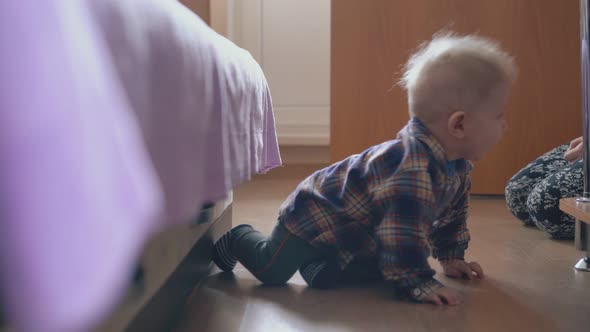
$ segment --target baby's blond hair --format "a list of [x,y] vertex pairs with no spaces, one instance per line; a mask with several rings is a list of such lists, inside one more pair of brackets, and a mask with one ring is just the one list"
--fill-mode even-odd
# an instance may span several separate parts
[[405,71],[400,83],[408,92],[408,101],[410,114],[424,120],[432,119],[449,111],[471,111],[475,109],[488,98],[491,91],[495,88],[504,84],[513,82],[517,74],[517,69],[512,57],[501,49],[495,41],[473,35],[459,36],[449,32],[436,34],[430,42],[423,44],[416,53],[411,56],[405,67]]

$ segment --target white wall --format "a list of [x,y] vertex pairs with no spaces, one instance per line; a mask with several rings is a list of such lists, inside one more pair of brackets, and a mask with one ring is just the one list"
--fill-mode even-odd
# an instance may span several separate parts
[[266,75],[271,89],[280,145],[327,145],[329,140],[330,94],[330,0],[230,0],[229,6],[234,16],[233,25],[228,33],[238,45],[250,51],[261,65]]
[[230,25],[228,21],[228,17],[230,17],[230,10],[228,0],[211,0],[210,3],[211,23],[211,27],[217,32],[222,35],[228,37],[228,32]]

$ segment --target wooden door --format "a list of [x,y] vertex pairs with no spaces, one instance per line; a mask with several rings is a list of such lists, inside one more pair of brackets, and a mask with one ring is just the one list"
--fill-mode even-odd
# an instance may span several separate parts
[[198,15],[207,23],[210,24],[211,22],[211,7],[210,0],[181,0],[182,3]]
[[403,64],[421,41],[425,41],[442,28],[448,27],[459,33],[476,33],[498,40],[506,50],[515,55],[520,71],[507,114],[509,128],[502,142],[483,160],[477,164],[473,176],[473,194],[501,194],[508,179],[523,166],[547,150],[581,135],[581,111],[579,37],[579,1],[530,0],[338,0],[332,2],[331,145],[331,160],[336,161],[380,142],[393,138],[408,120],[406,96],[399,86],[392,86],[400,77]]

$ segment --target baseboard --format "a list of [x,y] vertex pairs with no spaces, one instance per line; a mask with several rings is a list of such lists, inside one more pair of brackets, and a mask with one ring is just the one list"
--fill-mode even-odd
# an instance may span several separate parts
[[289,145],[300,146],[328,146],[330,138],[330,106],[274,106],[277,134],[280,145],[285,146]]
[[281,145],[280,148],[282,161],[286,165],[309,164],[328,164],[330,161],[330,155],[329,146],[325,145]]
[[328,146],[330,138],[329,135],[329,126],[314,126],[292,125],[277,125],[277,133],[278,141],[281,146]]

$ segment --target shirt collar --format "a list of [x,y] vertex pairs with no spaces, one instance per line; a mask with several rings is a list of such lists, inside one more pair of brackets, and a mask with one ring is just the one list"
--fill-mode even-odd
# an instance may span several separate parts
[[449,176],[460,174],[465,174],[471,172],[473,166],[470,162],[464,159],[460,159],[451,161],[447,160],[445,151],[442,145],[434,136],[422,121],[415,117],[412,117],[404,129],[398,135],[398,137],[406,135],[413,137],[425,144],[431,152],[434,158],[446,171]]

